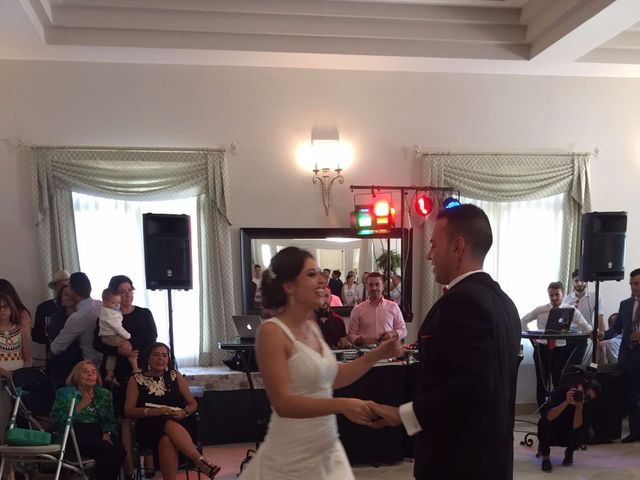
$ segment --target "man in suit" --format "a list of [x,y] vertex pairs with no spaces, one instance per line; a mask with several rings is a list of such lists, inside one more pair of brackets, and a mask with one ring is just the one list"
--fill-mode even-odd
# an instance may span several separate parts
[[630,434],[621,441],[626,444],[640,440],[640,306],[640,268],[633,270],[630,274],[631,298],[621,301],[618,312],[618,317],[613,327],[609,328],[604,335],[600,334],[601,339],[608,340],[622,333],[622,338],[618,356],[618,363],[622,365],[624,371],[627,394],[626,399],[628,413]]
[[398,408],[371,403],[371,408],[380,417],[373,426],[395,426],[403,424],[410,435],[415,435],[415,456],[414,475],[417,480],[440,479],[512,480],[513,476],[513,432],[520,332],[519,316],[515,305],[488,274],[482,271],[484,259],[492,244],[492,233],[488,218],[480,208],[470,204],[440,211],[436,220],[428,258],[432,263],[436,281],[449,287],[449,291],[436,302],[427,315],[419,331],[420,374],[413,401]]

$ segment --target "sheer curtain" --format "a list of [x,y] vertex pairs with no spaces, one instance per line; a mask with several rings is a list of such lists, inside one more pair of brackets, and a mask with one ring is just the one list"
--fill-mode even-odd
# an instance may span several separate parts
[[199,312],[200,297],[199,292],[199,254],[197,246],[198,230],[196,197],[163,201],[127,201],[104,198],[72,192],[73,208],[80,269],[89,275],[93,288],[92,296],[97,300],[113,275],[125,274],[131,278],[136,287],[134,304],[151,309],[158,329],[158,340],[169,344],[168,304],[166,291],[146,290],[142,225],[142,213],[188,214],[191,218],[191,243],[193,278],[193,289],[188,291],[172,290],[175,357],[180,367],[198,366],[200,329]]
[[[466,201],[476,204],[485,210],[492,224],[494,244],[485,261],[485,268],[500,284],[513,300],[521,317],[538,305],[548,302],[546,288],[549,282],[559,280],[566,284],[579,258],[579,242],[581,215],[590,210],[590,191],[589,162],[591,155],[586,153],[552,154],[486,153],[430,153],[422,155],[425,185],[451,188],[460,192]],[[426,312],[441,294],[441,287],[436,283],[424,250],[422,254],[423,279],[422,292],[423,307]],[[431,215],[424,224],[424,234],[427,241],[431,237],[435,215]],[[522,342],[525,352],[525,363],[531,362],[530,342]],[[430,192],[437,212],[442,199]]]
[[[517,265],[526,257],[534,256],[540,258],[558,253],[558,269],[554,279],[566,283],[579,258],[579,243],[581,215],[590,211],[590,190],[589,167],[590,153],[553,154],[485,153],[430,153],[422,155],[424,186],[449,187],[460,192],[465,197],[495,203],[533,202],[561,194],[562,232],[561,241],[545,252],[537,243],[528,250],[521,249]],[[426,257],[426,249],[422,249],[422,286],[421,297],[424,314],[441,295],[441,287],[436,283]],[[430,192],[436,210],[424,223],[424,238],[428,241],[432,233],[435,215],[442,200],[435,192]],[[511,215],[510,222],[502,226],[496,237],[513,234],[516,217]],[[534,234],[539,238],[547,234],[549,227],[545,224]],[[523,272],[518,282],[526,282],[527,272]],[[503,281],[503,288],[508,287]]]
[[[52,271],[60,269],[76,271],[80,268],[77,244],[72,192],[112,199],[137,202],[170,201],[196,197],[197,211],[190,222],[199,226],[195,236],[200,257],[198,277],[200,300],[197,304],[200,335],[192,345],[199,350],[199,366],[221,365],[227,354],[218,349],[218,341],[229,338],[236,333],[231,317],[235,310],[230,227],[230,194],[226,163],[226,149],[169,149],[81,147],[32,147],[32,183],[34,212],[41,260],[43,290]],[[117,248],[120,231],[112,237]],[[142,284],[135,279],[137,286]]]
[[[558,247],[562,240],[563,218],[563,194],[542,199],[516,202],[498,202],[482,201],[461,197],[462,203],[472,203],[483,209],[489,218],[494,236],[494,243],[485,260],[484,269],[496,280],[515,303],[521,317],[539,305],[548,302],[546,291],[548,284],[559,279],[560,257],[561,253]],[[525,356],[524,363],[532,363],[532,347],[530,341],[523,341]]]

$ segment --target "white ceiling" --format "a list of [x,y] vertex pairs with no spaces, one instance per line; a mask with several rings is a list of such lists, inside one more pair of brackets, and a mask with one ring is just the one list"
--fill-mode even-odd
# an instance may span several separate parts
[[640,0],[203,0],[0,0],[0,58],[12,59],[215,65],[269,66],[311,68],[573,75],[592,75],[640,77]]

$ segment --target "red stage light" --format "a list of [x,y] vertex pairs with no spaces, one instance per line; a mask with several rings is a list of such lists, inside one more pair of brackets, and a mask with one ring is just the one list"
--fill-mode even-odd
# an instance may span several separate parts
[[426,195],[421,195],[416,198],[414,205],[417,214],[423,217],[427,217],[431,213],[433,209],[433,203],[431,199]]

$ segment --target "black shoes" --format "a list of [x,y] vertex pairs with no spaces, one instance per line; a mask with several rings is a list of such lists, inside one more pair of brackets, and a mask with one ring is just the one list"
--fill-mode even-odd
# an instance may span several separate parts
[[629,436],[624,437],[621,441],[621,443],[632,443],[638,440],[638,437],[632,434],[627,435]]
[[550,459],[543,459],[542,462],[541,466],[541,470],[545,472],[551,472],[552,470],[552,465]]
[[568,466],[573,464],[573,451],[568,449],[565,452],[564,458],[562,464],[564,466]]

